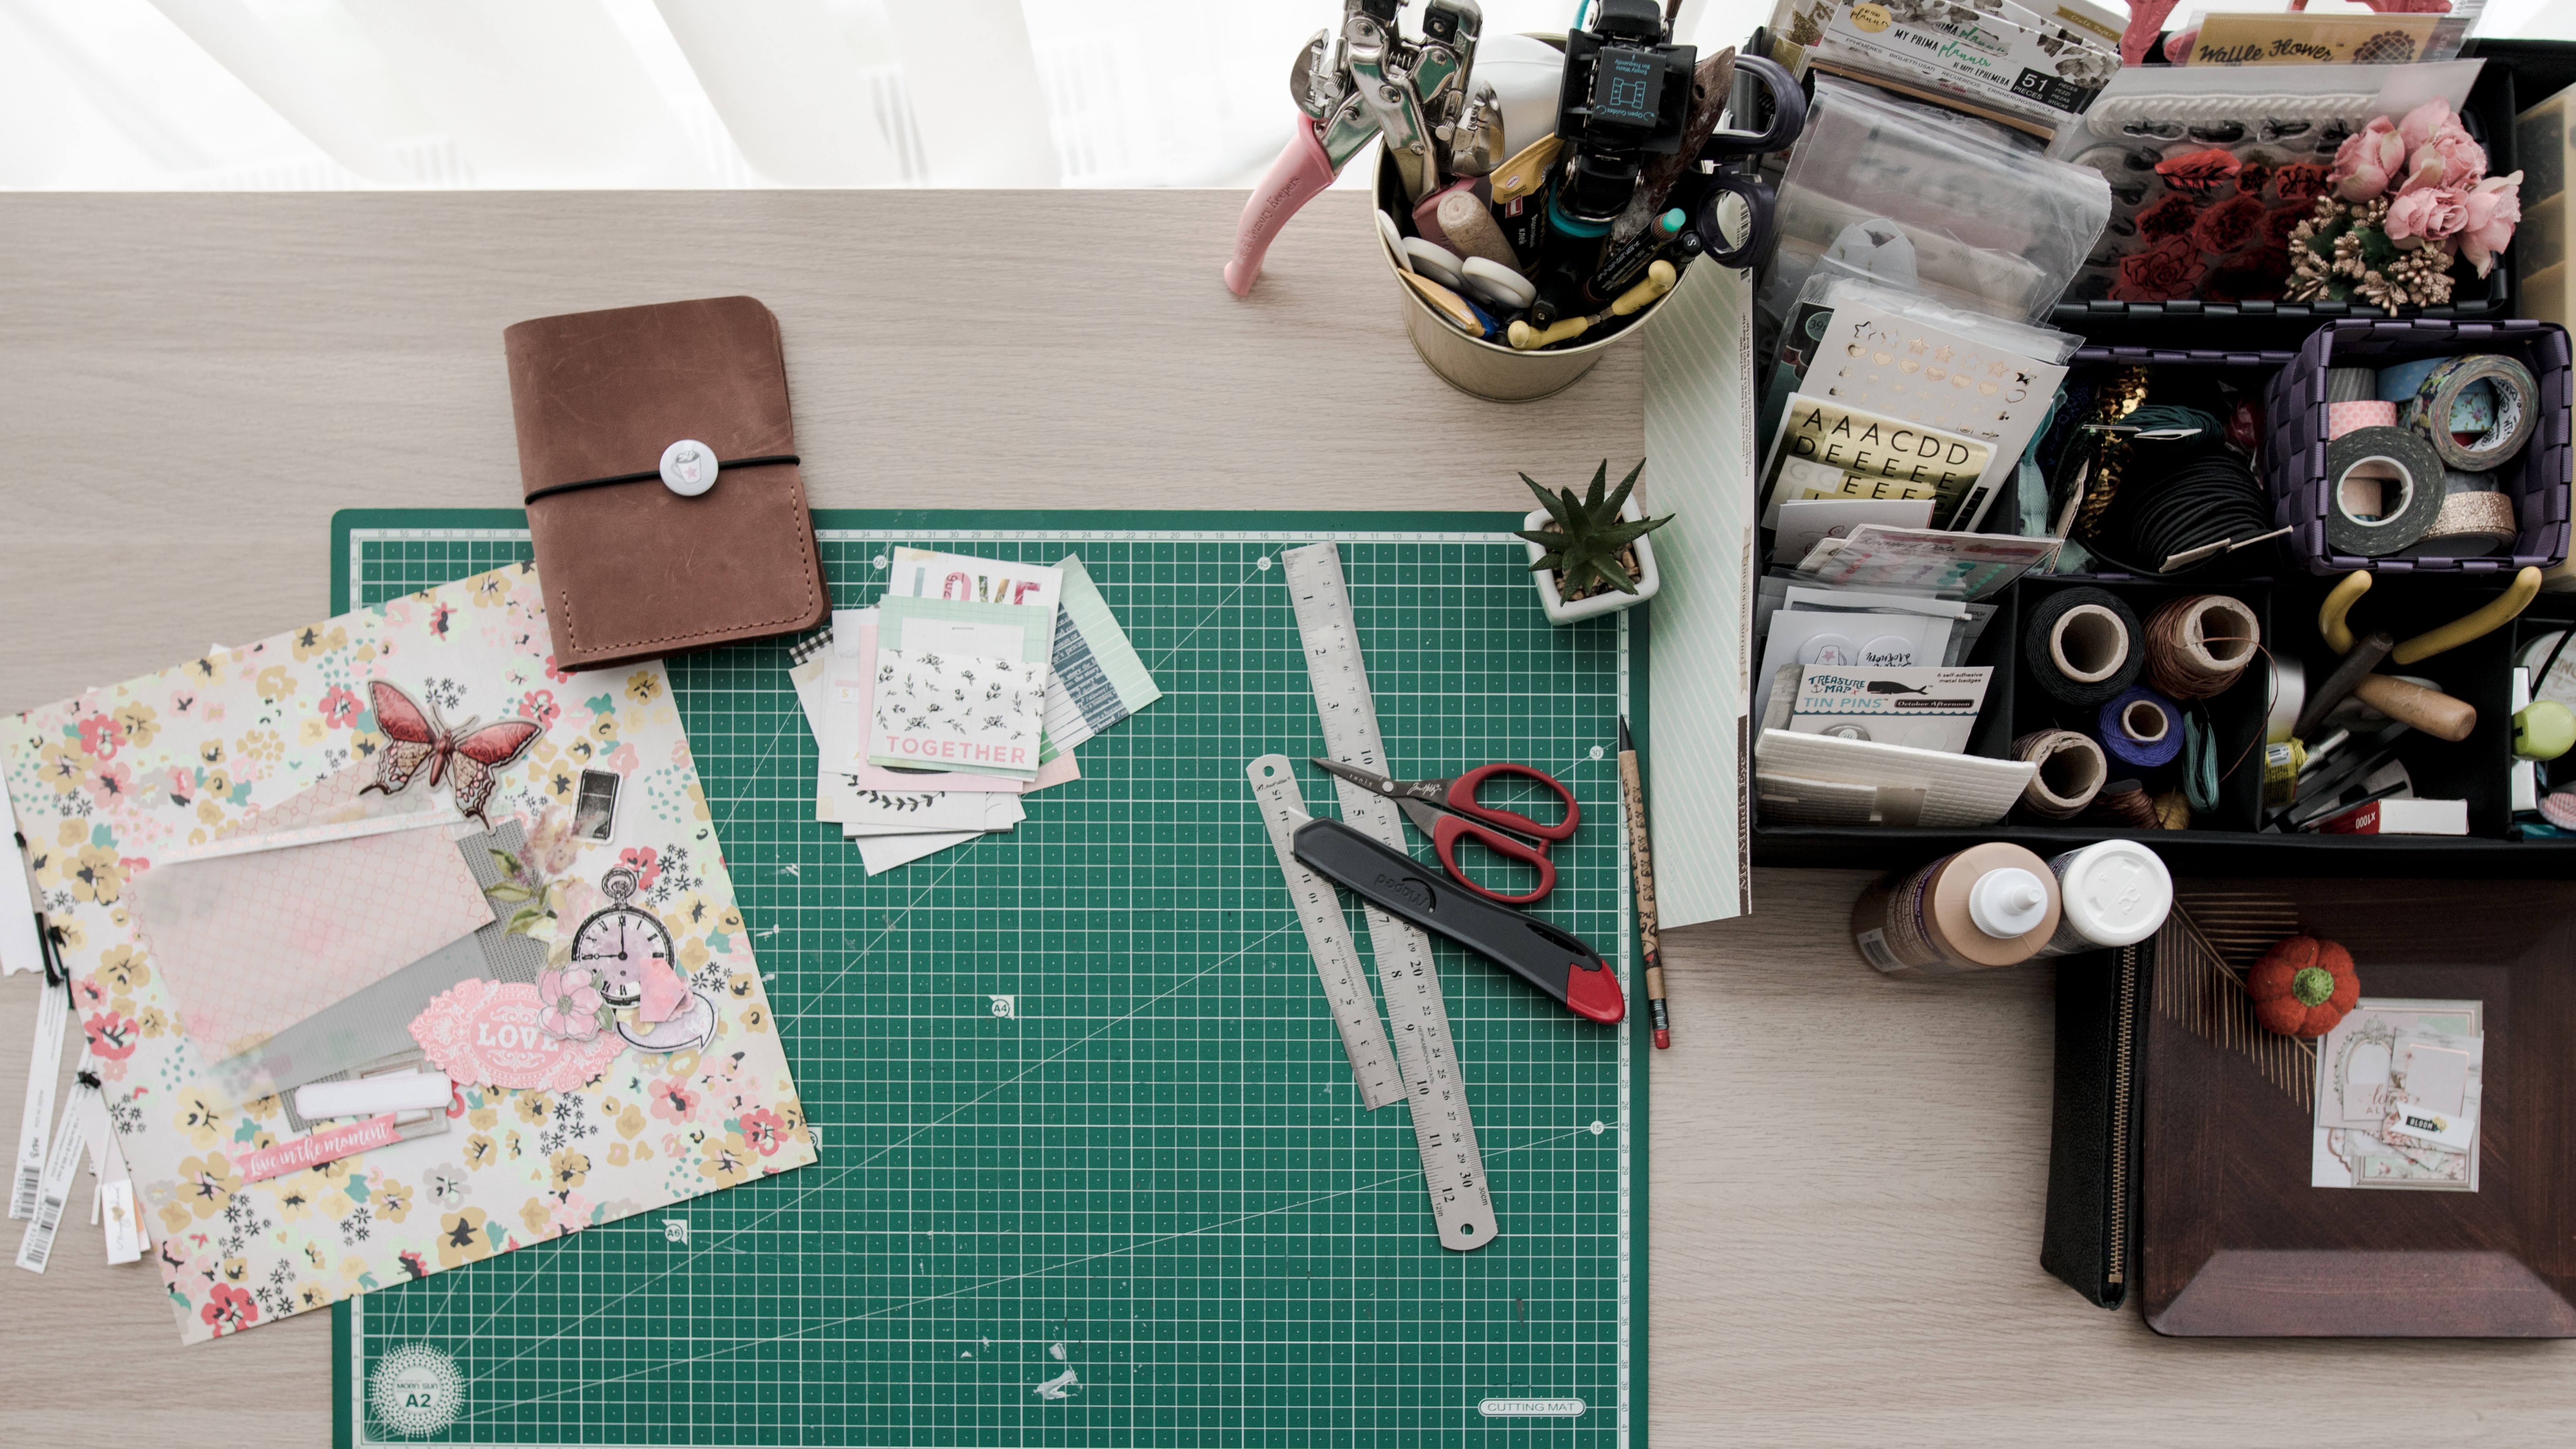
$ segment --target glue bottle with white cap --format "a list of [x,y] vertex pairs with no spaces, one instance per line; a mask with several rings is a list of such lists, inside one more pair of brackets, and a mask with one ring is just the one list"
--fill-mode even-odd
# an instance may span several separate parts
[[2109,840],[2052,858],[2046,863],[2060,886],[2063,913],[2056,932],[2037,954],[2041,956],[2062,956],[2130,945],[2150,937],[2163,926],[2174,902],[2170,872],[2155,852],[2132,840]]
[[2058,880],[2045,861],[2021,846],[1997,842],[1977,846],[1949,855],[1912,874],[1877,884],[1863,893],[1853,911],[1854,942],[1865,959],[1886,974],[1903,976],[1955,973],[2017,964],[2035,956],[2058,932],[2062,913]]

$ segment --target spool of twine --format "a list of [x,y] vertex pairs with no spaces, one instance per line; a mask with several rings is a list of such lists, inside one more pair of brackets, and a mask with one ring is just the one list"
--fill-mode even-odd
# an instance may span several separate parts
[[2021,804],[2032,813],[2051,819],[2072,819],[2093,802],[2107,779],[2107,761],[2098,743],[2080,732],[2048,728],[2015,739],[2012,756],[2040,767],[2026,787]]
[[2153,801],[2135,779],[2114,782],[2104,788],[2093,803],[2093,815],[2113,823],[2138,829],[2153,830],[2165,828]]
[[2150,615],[2144,626],[2145,672],[2151,688],[2169,698],[2182,701],[2214,697],[2232,687],[2255,658],[2260,639],[2260,624],[2250,607],[2228,595],[2206,594],[2169,601]]

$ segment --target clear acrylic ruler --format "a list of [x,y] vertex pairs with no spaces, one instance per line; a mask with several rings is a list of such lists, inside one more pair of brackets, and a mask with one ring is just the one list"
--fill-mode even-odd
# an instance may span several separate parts
[[1336,888],[1294,857],[1293,833],[1310,818],[1287,756],[1265,755],[1251,762],[1246,771],[1297,912],[1365,1107],[1372,1111],[1403,1098],[1403,1086],[1379,1016],[1377,1002],[1364,977]]
[[[1428,937],[1418,929],[1370,906],[1365,911],[1379,983],[1394,1030],[1396,1055],[1411,1102],[1411,1115],[1440,1242],[1454,1252],[1482,1248],[1499,1234]],[[1390,776],[1337,547],[1324,542],[1281,552],[1328,752],[1336,760]],[[1399,851],[1406,849],[1395,804],[1347,781],[1335,781],[1343,821]]]

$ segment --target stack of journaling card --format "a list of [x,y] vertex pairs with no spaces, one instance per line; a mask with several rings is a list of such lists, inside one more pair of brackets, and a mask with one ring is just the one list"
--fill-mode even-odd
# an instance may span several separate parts
[[1161,695],[1077,557],[1046,567],[902,548],[894,550],[886,591],[873,608],[835,611],[833,626],[791,650],[791,674],[818,746],[816,819],[841,824],[873,875],[992,831],[1009,830],[1027,814],[1021,797],[1078,778],[1074,747]]

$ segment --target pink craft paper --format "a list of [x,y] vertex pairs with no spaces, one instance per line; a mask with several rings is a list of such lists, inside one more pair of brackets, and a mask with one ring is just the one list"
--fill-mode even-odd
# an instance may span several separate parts
[[657,970],[648,962],[638,981],[641,998],[637,1013],[638,1022],[649,1024],[669,1021],[690,999],[689,993],[677,970],[667,967]]
[[535,986],[517,983],[465,981],[437,997],[410,1023],[409,1030],[431,1062],[458,1082],[562,1092],[577,1089],[601,1074],[626,1045],[616,1033],[603,1031],[590,1040],[553,1038],[539,1024],[545,1008]]
[[316,1133],[270,1147],[243,1152],[236,1165],[244,1182],[255,1182],[303,1170],[358,1153],[390,1145],[399,1139],[394,1114],[386,1113],[361,1122]]
[[[351,767],[249,820],[200,855],[170,857],[135,879],[133,907],[136,928],[177,1001],[180,1029],[213,1058],[229,1056],[340,1001],[493,920],[491,908],[447,832],[433,825],[334,838],[329,831],[383,826],[370,806],[381,797],[356,793],[373,772]],[[274,830],[275,849],[253,844]]]

